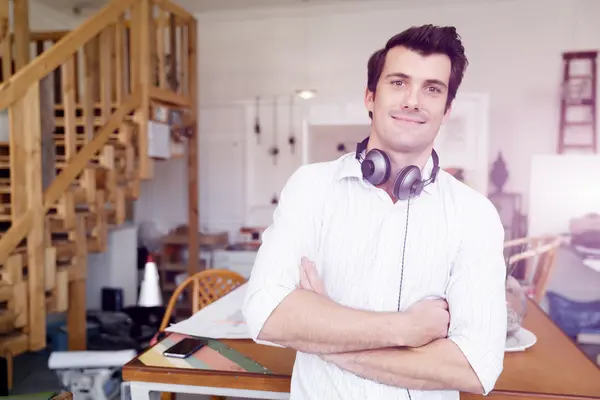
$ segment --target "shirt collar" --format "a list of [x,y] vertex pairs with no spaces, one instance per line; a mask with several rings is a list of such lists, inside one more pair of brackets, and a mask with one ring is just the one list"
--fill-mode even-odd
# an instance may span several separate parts
[[[362,178],[362,174],[360,161],[356,159],[356,152],[351,152],[341,157],[341,162],[337,174],[337,180],[341,180],[347,178],[356,178],[368,185],[372,185],[368,181]],[[423,179],[429,179],[433,170],[433,158],[431,155],[422,171]],[[423,191],[432,194],[437,186],[435,181],[424,187]],[[439,171],[436,180],[439,179]],[[391,176],[390,179],[394,179]]]

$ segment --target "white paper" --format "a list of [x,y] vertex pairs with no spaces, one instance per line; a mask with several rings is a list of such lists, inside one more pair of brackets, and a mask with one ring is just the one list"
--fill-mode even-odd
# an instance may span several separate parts
[[238,288],[200,310],[189,318],[173,325],[169,326],[165,331],[187,335],[211,338],[216,339],[247,339],[251,338],[248,328],[242,313],[242,308],[246,291],[247,283]]

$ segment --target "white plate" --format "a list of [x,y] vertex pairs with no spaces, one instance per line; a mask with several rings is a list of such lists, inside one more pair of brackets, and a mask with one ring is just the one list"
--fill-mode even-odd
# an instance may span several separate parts
[[537,338],[535,334],[525,328],[521,328],[516,334],[507,337],[505,349],[506,352],[512,352],[523,351],[532,346],[537,342]]

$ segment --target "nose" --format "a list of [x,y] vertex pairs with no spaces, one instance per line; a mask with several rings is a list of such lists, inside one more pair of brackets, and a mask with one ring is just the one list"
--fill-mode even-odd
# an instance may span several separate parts
[[406,110],[413,110],[415,111],[420,109],[419,90],[412,87],[405,91],[402,108]]

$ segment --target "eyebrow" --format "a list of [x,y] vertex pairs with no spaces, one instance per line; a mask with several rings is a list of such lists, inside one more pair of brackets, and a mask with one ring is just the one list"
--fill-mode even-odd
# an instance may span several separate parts
[[[413,79],[409,75],[402,73],[391,73],[386,75],[386,79],[391,78],[400,78],[409,80]],[[428,79],[424,81],[426,84],[431,85],[431,84],[436,85],[443,86],[441,87],[447,88],[447,85],[443,82],[437,79]]]

